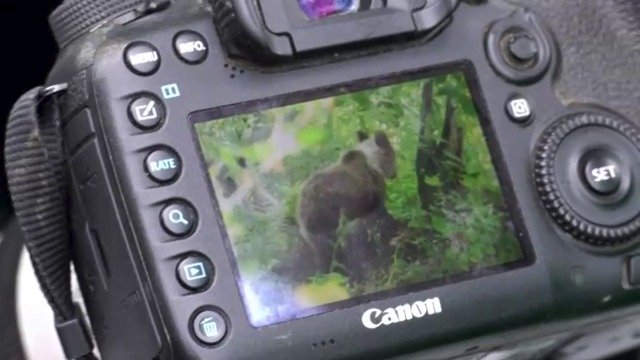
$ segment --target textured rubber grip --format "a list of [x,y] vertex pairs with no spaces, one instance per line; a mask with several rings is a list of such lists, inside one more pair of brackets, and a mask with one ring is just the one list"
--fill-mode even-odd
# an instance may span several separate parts
[[72,40],[95,27],[109,18],[123,14],[136,8],[145,2],[144,0],[66,0],[50,15],[49,22],[54,36],[60,48],[62,48],[69,44]]
[[555,84],[557,93],[565,104],[575,103],[589,103],[601,105],[621,114],[636,123],[640,124],[640,51],[640,0],[555,0],[507,0],[510,2],[531,9],[541,16],[552,30],[559,45],[561,56],[561,64]]
[[[40,95],[43,88],[35,88],[22,96],[14,106],[7,125],[5,148],[5,157],[7,177],[16,216],[25,238],[25,244],[28,249],[44,295],[53,309],[57,321],[69,319],[74,316],[70,287],[70,246],[65,167],[58,125],[54,119],[59,114],[53,100],[40,104]],[[39,121],[41,114],[45,121]]]

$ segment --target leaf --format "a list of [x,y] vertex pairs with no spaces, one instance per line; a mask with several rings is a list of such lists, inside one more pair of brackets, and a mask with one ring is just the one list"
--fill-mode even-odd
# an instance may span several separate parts
[[447,219],[441,216],[433,215],[431,215],[431,225],[434,230],[443,235],[447,235],[449,232],[449,228]]
[[442,183],[438,175],[433,175],[435,176],[426,176],[424,177],[424,181],[427,185],[434,186],[441,186],[442,184]]
[[311,146],[315,146],[323,143],[327,136],[326,130],[320,127],[310,126],[299,131],[297,135],[297,141],[301,144],[307,147]]

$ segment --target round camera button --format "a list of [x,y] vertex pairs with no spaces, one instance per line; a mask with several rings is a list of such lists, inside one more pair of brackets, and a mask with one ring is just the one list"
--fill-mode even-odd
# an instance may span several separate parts
[[522,96],[517,95],[509,98],[506,103],[505,108],[507,114],[512,121],[519,124],[527,124],[533,116],[533,114],[530,102]]
[[186,30],[188,31],[183,31],[177,34],[174,39],[174,50],[179,58],[183,61],[189,64],[198,64],[203,62],[206,58],[208,54],[208,46],[204,37],[200,34],[194,31]]
[[197,340],[206,345],[214,345],[220,342],[225,336],[227,332],[227,325],[224,317],[219,312],[212,310],[202,310],[194,316],[191,324],[192,330]]
[[126,48],[124,54],[124,60],[127,67],[137,75],[146,76],[154,74],[159,68],[161,62],[159,52],[154,46],[149,43],[140,41],[129,44]]
[[185,236],[191,233],[197,224],[197,218],[198,218],[196,210],[189,204],[183,201],[176,201],[169,204],[162,209],[160,216],[161,225],[165,231],[171,235],[179,237]]
[[142,95],[135,98],[129,105],[128,113],[130,119],[135,126],[143,130],[151,130],[156,128],[164,121],[166,114],[165,108],[160,99],[153,95]]
[[530,34],[526,33],[521,33],[512,36],[509,40],[507,47],[510,55],[514,58],[521,62],[526,62],[533,61],[537,58],[539,51],[539,47],[535,39]]
[[181,160],[177,153],[173,150],[168,148],[155,150],[148,154],[145,160],[145,168],[146,172],[151,179],[159,183],[167,183],[175,180],[180,173],[182,168]]
[[208,258],[200,254],[190,254],[182,259],[178,264],[176,269],[176,273],[179,283],[186,289],[193,291],[201,291],[208,287],[212,280],[214,275],[214,267]]
[[636,166],[640,155],[640,133],[636,125],[629,121],[612,114],[601,111],[582,111],[565,114],[558,119],[544,131],[538,141],[533,172],[535,182],[541,201],[557,224],[577,240],[593,246],[614,248],[636,240],[640,231],[640,188],[637,183],[640,178],[640,166]]
[[628,175],[629,171],[625,171],[623,167],[616,157],[604,150],[596,150],[585,155],[584,176],[589,189],[600,195],[611,195],[620,189],[622,182],[624,176]]

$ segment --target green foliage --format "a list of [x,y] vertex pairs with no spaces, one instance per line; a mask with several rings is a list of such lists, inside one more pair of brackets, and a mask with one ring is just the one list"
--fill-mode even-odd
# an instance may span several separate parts
[[[447,98],[451,99],[455,109],[455,121],[462,130],[463,145],[461,159],[450,152],[435,160],[445,168],[459,167],[461,178],[457,186],[451,187],[448,173],[440,173],[417,179],[416,164],[422,103],[421,92],[426,81],[417,81],[300,104],[198,124],[197,131],[225,223],[242,276],[255,276],[272,272],[275,267],[291,259],[303,241],[296,224],[296,208],[301,185],[310,175],[337,162],[341,154],[357,145],[356,131],[363,130],[371,133],[382,130],[387,134],[397,154],[397,178],[387,181],[386,209],[404,230],[391,241],[393,252],[388,268],[375,269],[368,281],[348,283],[340,272],[344,267],[335,263],[330,274],[317,274],[308,279],[308,284],[325,285],[330,280],[332,286],[347,288],[351,297],[520,260],[522,256],[519,243],[509,229],[509,220],[478,116],[462,74],[433,77],[433,108],[427,119],[427,133],[430,139],[429,150],[433,150],[441,144]],[[245,196],[238,198],[221,196],[225,191],[222,167],[240,190],[249,183]],[[431,202],[428,211],[422,210],[417,181],[422,181],[429,186]]]

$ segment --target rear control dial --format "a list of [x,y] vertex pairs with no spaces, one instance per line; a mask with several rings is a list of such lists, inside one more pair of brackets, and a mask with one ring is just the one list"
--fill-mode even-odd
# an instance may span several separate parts
[[574,113],[562,117],[546,130],[538,141],[534,170],[535,181],[542,202],[553,218],[564,230],[579,240],[595,246],[614,246],[636,239],[640,234],[640,130],[630,122],[611,115],[599,113]]

